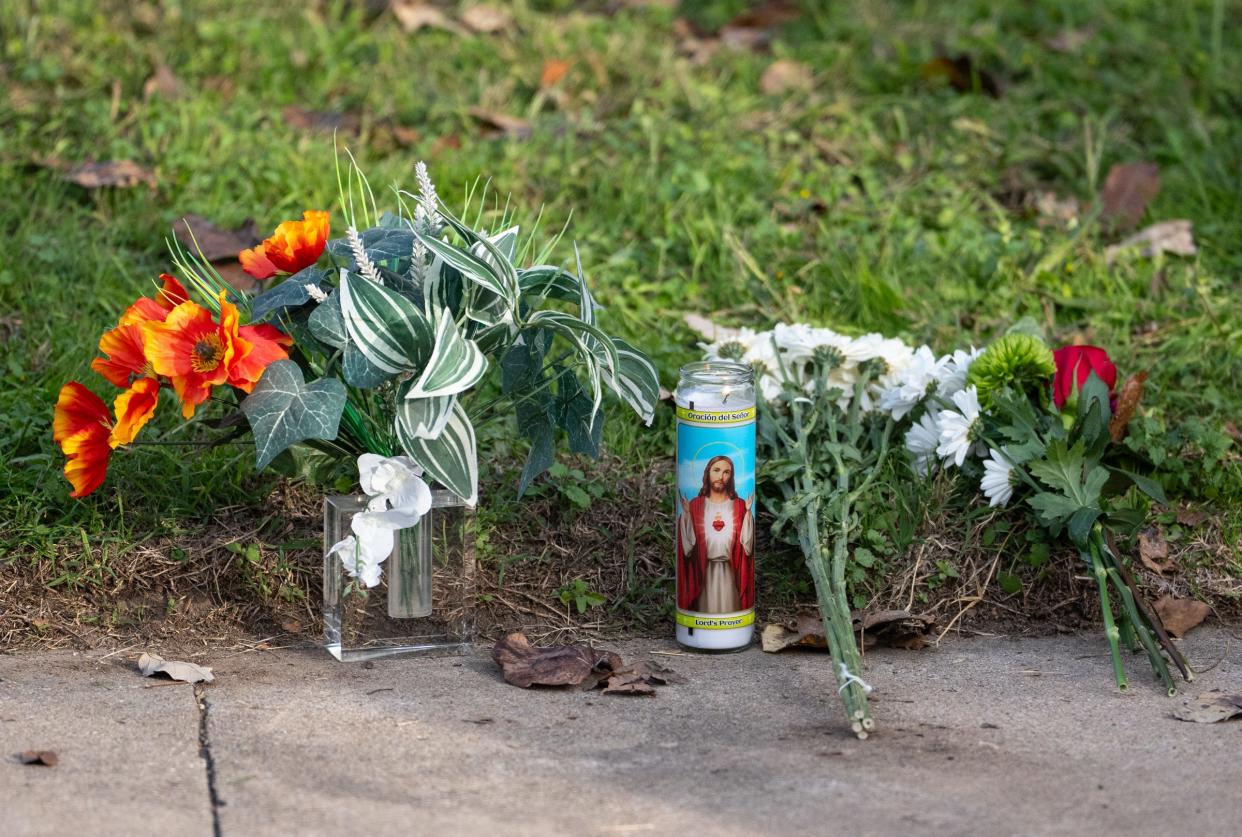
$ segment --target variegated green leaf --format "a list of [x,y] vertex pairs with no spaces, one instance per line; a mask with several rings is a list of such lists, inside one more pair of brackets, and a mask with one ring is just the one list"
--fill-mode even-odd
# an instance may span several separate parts
[[473,507],[477,502],[478,469],[475,432],[468,416],[459,402],[455,402],[448,420],[439,436],[434,439],[419,438],[408,431],[403,421],[395,422],[395,430],[405,452],[420,465],[432,477]]
[[462,275],[503,299],[510,299],[516,295],[507,288],[505,283],[492,266],[472,253],[458,248],[433,236],[415,233],[433,254],[459,271]]
[[431,327],[423,313],[410,301],[396,293],[356,275],[344,274],[340,286],[342,314],[350,339],[377,368],[389,373],[418,370],[431,353],[433,337]]
[[346,402],[346,387],[336,378],[323,378],[308,385],[299,366],[292,360],[278,360],[268,366],[251,394],[239,405],[251,426],[255,441],[256,466],[261,469],[292,444],[308,439],[334,440],[337,436],[339,421]]
[[453,408],[457,398],[456,394],[423,398],[407,398],[399,400],[397,406],[397,421],[403,425],[405,434],[411,437],[426,439],[435,439],[440,435],[452,414]]
[[487,359],[474,343],[463,336],[450,312],[446,309],[441,309],[436,318],[436,329],[432,354],[415,384],[406,395],[407,399],[452,395],[466,390],[475,385],[484,375],[488,367]]
[[607,382],[622,400],[636,411],[647,425],[651,424],[659,397],[659,380],[654,364],[643,354],[625,341],[618,338],[613,338],[619,362],[615,367],[608,362],[602,362]]

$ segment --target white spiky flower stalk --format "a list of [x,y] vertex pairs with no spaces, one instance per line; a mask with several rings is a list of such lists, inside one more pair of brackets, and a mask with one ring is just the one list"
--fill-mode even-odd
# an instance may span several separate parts
[[442,220],[438,211],[439,199],[434,184],[431,179],[425,161],[418,161],[415,166],[415,172],[419,190],[418,208],[421,212],[421,217],[416,211],[416,222],[420,220],[425,224],[424,230],[429,234],[434,234],[441,224]]
[[358,231],[352,226],[347,229],[347,238],[349,246],[357,264],[358,272],[365,278],[378,284],[383,284],[382,280],[375,265],[370,259],[364,248]]

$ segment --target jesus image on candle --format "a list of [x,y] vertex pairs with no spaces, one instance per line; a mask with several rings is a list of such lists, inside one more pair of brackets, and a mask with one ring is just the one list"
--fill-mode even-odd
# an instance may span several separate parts
[[679,512],[677,545],[678,575],[677,607],[686,611],[709,614],[725,614],[748,610],[754,606],[754,495],[747,499],[739,498],[735,487],[733,459],[721,454],[710,459],[705,467],[699,494],[692,499],[682,498]]

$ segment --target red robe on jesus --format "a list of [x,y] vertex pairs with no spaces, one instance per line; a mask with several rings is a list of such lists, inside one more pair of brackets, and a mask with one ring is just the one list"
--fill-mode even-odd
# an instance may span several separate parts
[[[705,534],[706,520],[706,497],[698,496],[689,502],[689,511],[696,541],[688,554],[684,548],[681,536],[677,537],[677,569],[678,573],[677,606],[683,610],[691,610],[703,590],[707,573],[707,543]],[[741,610],[748,610],[754,607],[754,570],[753,555],[747,555],[741,539],[742,528],[747,514],[746,502],[739,498],[732,500],[732,520],[733,538],[730,553],[730,563],[738,592]]]

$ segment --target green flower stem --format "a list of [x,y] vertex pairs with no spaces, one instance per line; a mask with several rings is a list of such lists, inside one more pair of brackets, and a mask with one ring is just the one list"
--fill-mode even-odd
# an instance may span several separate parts
[[1132,593],[1114,568],[1108,566],[1107,571],[1114,585],[1118,590],[1128,613],[1128,619],[1134,633],[1145,648],[1152,666],[1163,682],[1170,696],[1175,695],[1177,691],[1164,657],[1157,646],[1148,627],[1142,622]]
[[1088,560],[1093,569],[1099,593],[1106,637],[1109,643],[1116,683],[1119,690],[1125,691],[1128,687],[1119,645],[1119,631],[1115,623],[1107,589],[1108,577],[1098,550],[1094,537],[1089,541],[1087,553],[1083,557]]

